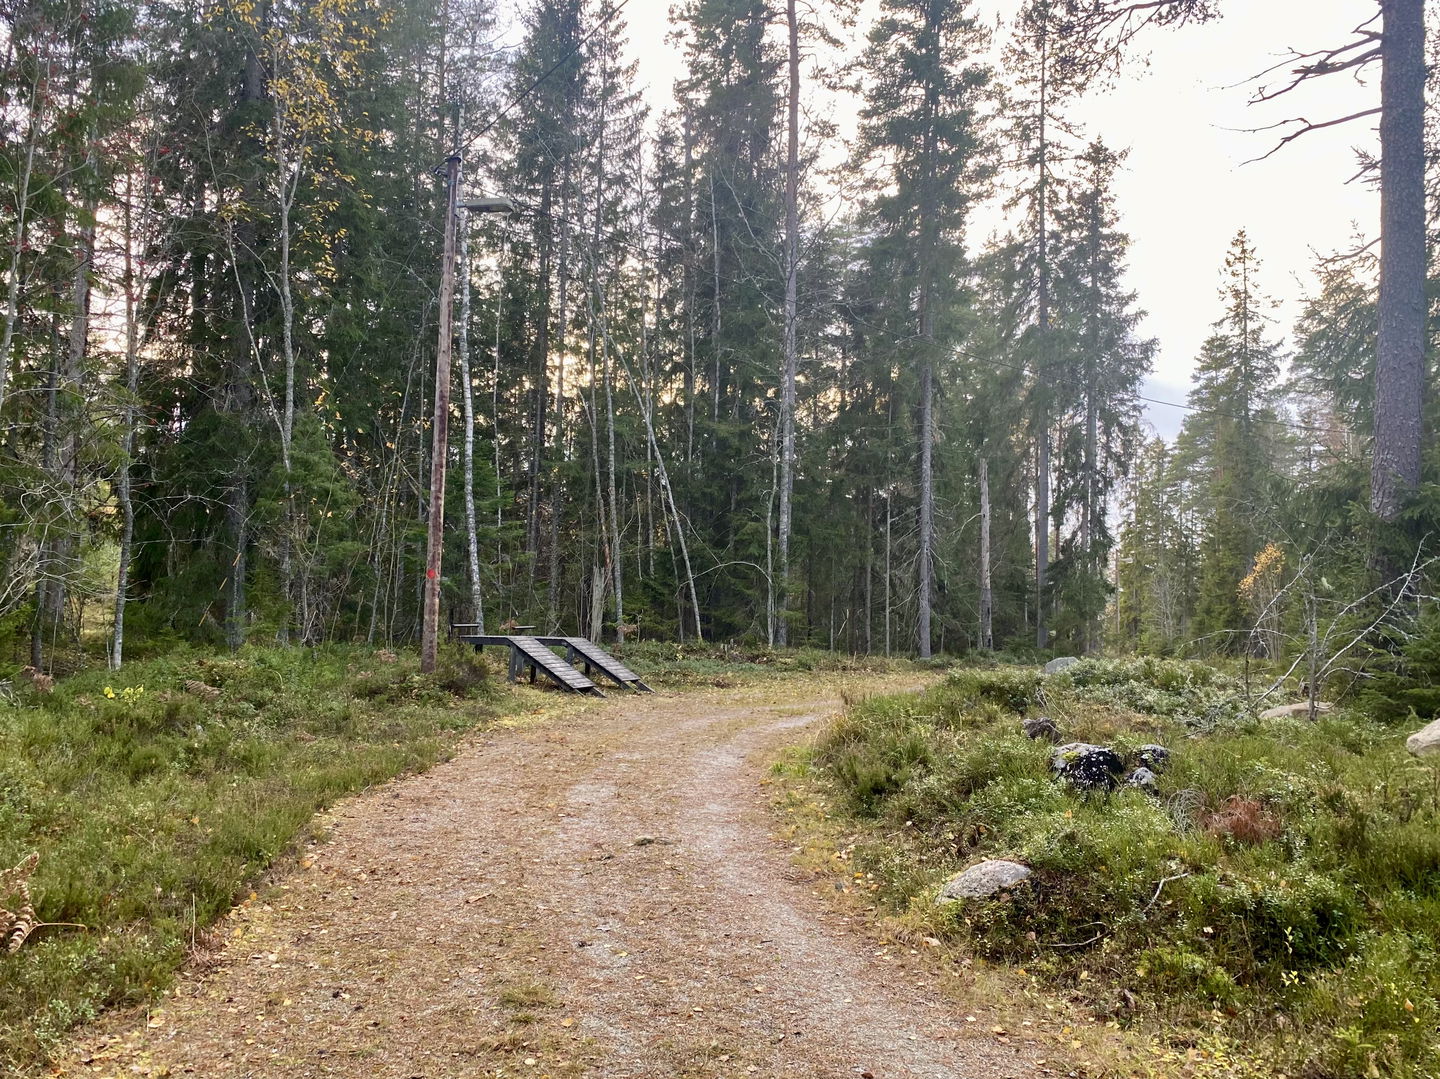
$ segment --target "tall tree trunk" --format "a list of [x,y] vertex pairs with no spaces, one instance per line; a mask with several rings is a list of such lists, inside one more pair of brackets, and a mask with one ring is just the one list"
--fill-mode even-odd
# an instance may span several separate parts
[[780,406],[779,515],[778,534],[779,580],[778,616],[776,622],[775,643],[784,647],[788,642],[789,554],[794,473],[796,385],[798,361],[798,283],[799,237],[798,216],[800,67],[798,22],[796,0],[787,0],[786,11],[788,38],[788,119],[785,185],[785,242],[784,351]]
[[889,657],[892,651],[891,613],[892,609],[892,542],[893,508],[888,493],[885,500],[886,516],[884,534],[884,654]]
[[[79,223],[72,252],[75,262],[72,279],[70,323],[63,351],[56,334],[55,359],[47,405],[47,472],[54,486],[53,504],[59,512],[51,516],[49,530],[53,535],[43,604],[38,614],[38,624],[49,631],[52,647],[63,624],[69,586],[78,576],[78,550],[80,542],[79,465],[82,443],[85,362],[88,352],[92,272],[98,197],[90,192],[78,213]],[[85,174],[93,172],[94,157],[86,158]]]
[[1424,138],[1425,36],[1423,0],[1382,0],[1383,21],[1380,137],[1381,141],[1381,251],[1371,510],[1385,522],[1398,517],[1405,494],[1419,485],[1424,389],[1425,307],[1425,249]]
[[[253,253],[259,249],[256,221],[243,215],[232,225],[238,237],[232,258],[239,313],[246,326],[246,333],[232,331],[231,359],[226,374],[223,408],[248,428],[251,418],[254,388],[254,350],[247,338],[255,296],[254,274],[258,274]],[[251,507],[249,482],[242,457],[238,453],[225,497],[226,523],[233,551],[228,580],[225,625],[226,643],[234,650],[244,643],[248,613],[247,587],[249,530]],[[246,52],[240,97],[240,109],[249,110],[264,98],[265,74],[261,58],[251,47]],[[259,194],[252,179],[242,184],[242,196],[248,205],[258,205]]]
[[458,355],[462,388],[462,401],[464,428],[462,450],[462,480],[466,523],[467,563],[472,615],[481,634],[485,633],[485,617],[479,567],[477,519],[474,490],[474,452],[475,424],[472,375],[470,360],[469,331],[471,312],[471,269],[469,260],[468,219],[463,213],[459,226],[460,286],[461,292],[458,333]]
[[537,284],[540,308],[535,317],[536,333],[532,356],[532,365],[534,382],[531,430],[531,458],[529,464],[529,485],[526,554],[538,557],[540,532],[540,487],[546,448],[546,416],[548,405],[548,370],[550,342],[553,239],[550,220],[553,194],[548,184],[542,189],[538,214],[541,224],[541,235],[539,245],[539,278]]
[[[41,452],[41,472],[53,491],[47,501],[52,505],[62,502],[55,492],[59,486],[58,466],[60,433],[59,390],[61,375],[59,314],[58,310],[51,316],[51,362],[47,380],[45,413],[42,425]],[[39,544],[38,577],[35,587],[35,610],[30,643],[30,665],[38,669],[43,667],[47,626],[55,615],[55,578],[57,558],[56,541],[51,536],[52,526],[46,521]],[[47,508],[47,514],[54,511]]]
[[982,456],[979,460],[980,532],[979,570],[980,578],[979,613],[980,617],[979,632],[979,648],[983,651],[993,651],[993,596],[991,570],[991,509],[988,458]]
[[563,474],[565,426],[565,362],[568,332],[569,302],[570,217],[569,180],[571,161],[568,154],[562,165],[563,187],[561,206],[561,237],[557,271],[558,287],[556,331],[557,363],[553,408],[555,417],[554,472],[551,485],[546,624],[550,630],[558,630],[561,563],[560,550],[561,521],[565,495]]
[[1050,453],[1048,421],[1042,411],[1038,424],[1036,438],[1036,495],[1035,518],[1036,576],[1036,647],[1043,650],[1049,647],[1049,632],[1047,624],[1047,606],[1050,533],[1049,529],[1050,507]]
[[497,531],[503,527],[503,503],[501,447],[501,412],[500,403],[501,371],[501,337],[504,294],[503,271],[505,264],[505,244],[502,237],[500,261],[502,279],[496,290],[496,314],[492,361],[493,365],[491,391],[493,438],[493,460],[496,500],[495,521]]
[[24,160],[15,179],[15,220],[13,224],[14,235],[7,270],[4,321],[0,331],[0,407],[4,404],[7,392],[14,332],[19,320],[23,252],[27,244],[32,180],[38,143],[40,138],[36,119],[40,105],[40,80],[37,72],[26,105],[29,117],[24,147]]
[[611,569],[615,602],[617,643],[624,645],[625,638],[623,535],[619,517],[615,412],[613,396],[613,369],[607,341],[602,338],[601,348],[607,431],[607,468],[611,556],[612,560]]
[[[280,265],[278,275],[278,289],[281,308],[281,338],[284,369],[283,399],[279,425],[281,462],[284,470],[282,528],[280,551],[281,588],[284,599],[284,611],[278,631],[280,641],[288,643],[290,627],[294,617],[296,587],[294,565],[297,515],[293,487],[292,455],[296,388],[296,357],[294,343],[294,326],[295,310],[291,278],[292,245],[291,228],[292,212],[304,156],[303,146],[295,150],[299,157],[282,175],[278,202],[279,214]],[[303,616],[299,630],[302,643],[308,630]]]
[[[918,600],[917,638],[919,657],[925,660],[931,657],[931,637],[934,513],[933,455],[934,429],[934,387],[933,365],[928,348],[921,372],[920,473]],[[921,335],[926,343],[933,339],[933,330],[924,330]]]
[[[1043,398],[1053,362],[1050,317],[1050,272],[1048,238],[1048,75],[1048,35],[1042,42],[1041,74],[1039,108],[1037,236],[1038,246],[1038,289],[1037,318],[1039,355],[1043,369],[1039,374],[1037,392]],[[1050,458],[1048,409],[1042,399],[1036,423],[1036,504],[1035,508],[1036,588],[1036,644],[1042,650],[1049,647],[1046,602],[1049,568]]]
[[[124,293],[126,374],[125,379],[125,398],[122,420],[123,433],[122,458],[116,481],[117,500],[121,515],[121,528],[118,545],[116,587],[109,666],[117,670],[123,665],[125,614],[135,519],[132,491],[132,472],[136,435],[136,403],[138,395],[140,324],[139,300],[134,256],[137,240],[133,215],[134,175],[127,172],[125,198],[122,208],[124,257],[122,288]],[[144,221],[149,221],[150,199],[147,190]]]
[[[1092,579],[1099,580],[1103,572],[1095,548],[1097,530],[1104,522],[1105,507],[1101,499],[1098,453],[1098,437],[1100,341],[1099,321],[1101,300],[1099,279],[1100,209],[1100,192],[1097,188],[1091,205],[1088,226],[1088,246],[1089,308],[1086,325],[1084,481],[1081,532],[1081,545],[1085,569]],[[1087,654],[1095,649],[1100,611],[1085,619],[1082,650]]]

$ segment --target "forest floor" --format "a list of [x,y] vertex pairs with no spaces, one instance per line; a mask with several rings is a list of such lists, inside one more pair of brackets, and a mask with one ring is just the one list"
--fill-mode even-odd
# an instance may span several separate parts
[[[887,935],[866,908],[837,893],[836,877],[796,864],[772,806],[769,760],[834,711],[845,683],[832,677],[826,685],[813,678],[567,705],[562,714],[476,735],[447,763],[342,803],[318,820],[319,839],[273,871],[265,886],[197,943],[195,959],[161,1006],[111,1014],[80,1032],[51,1074],[290,1077],[633,1076],[971,1077],[976,1079],[1053,1074],[1048,1039],[1013,1035],[1028,1025],[1008,1002],[958,998],[927,949]],[[853,678],[867,692],[895,691],[927,678],[914,672]]]

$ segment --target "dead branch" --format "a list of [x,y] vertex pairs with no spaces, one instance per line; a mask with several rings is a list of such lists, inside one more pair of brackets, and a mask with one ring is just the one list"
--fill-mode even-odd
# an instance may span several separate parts
[[1292,118],[1258,128],[1246,129],[1253,133],[1259,133],[1272,130],[1293,124],[1301,124],[1300,128],[1283,137],[1266,153],[1241,163],[1247,165],[1268,159],[1284,147],[1302,136],[1321,130],[1341,125],[1359,119],[1380,114],[1382,109],[1378,106],[1333,119],[1316,122],[1303,117]]

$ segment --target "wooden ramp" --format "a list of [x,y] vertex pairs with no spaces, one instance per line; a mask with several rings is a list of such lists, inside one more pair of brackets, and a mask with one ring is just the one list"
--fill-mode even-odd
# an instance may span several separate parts
[[591,675],[597,671],[623,687],[645,692],[654,692],[640,677],[617,659],[586,638],[580,637],[539,637],[538,641],[547,646],[565,648],[568,662],[577,668],[583,666],[586,675]]
[[469,627],[454,627],[462,631],[456,634],[459,640],[480,649],[487,645],[504,645],[510,649],[508,678],[512,682],[528,670],[529,680],[534,683],[538,673],[543,673],[562,689],[604,697],[605,695],[591,678],[577,670],[570,662],[561,658],[537,638],[525,635],[483,635],[462,632]]

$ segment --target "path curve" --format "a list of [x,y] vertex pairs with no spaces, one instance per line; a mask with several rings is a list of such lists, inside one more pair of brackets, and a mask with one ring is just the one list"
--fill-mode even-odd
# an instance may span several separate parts
[[975,1035],[914,971],[882,960],[845,914],[815,895],[813,878],[794,869],[777,839],[761,781],[768,756],[834,710],[838,702],[811,689],[808,698],[773,689],[616,699],[554,723],[479,737],[449,762],[346,803],[327,817],[330,840],[221,926],[228,944],[209,970],[189,972],[160,1012],[111,1018],[81,1038],[60,1073],[429,1079],[496,1075],[641,1077],[760,1076],[993,1079],[1041,1074],[1026,1048]]

